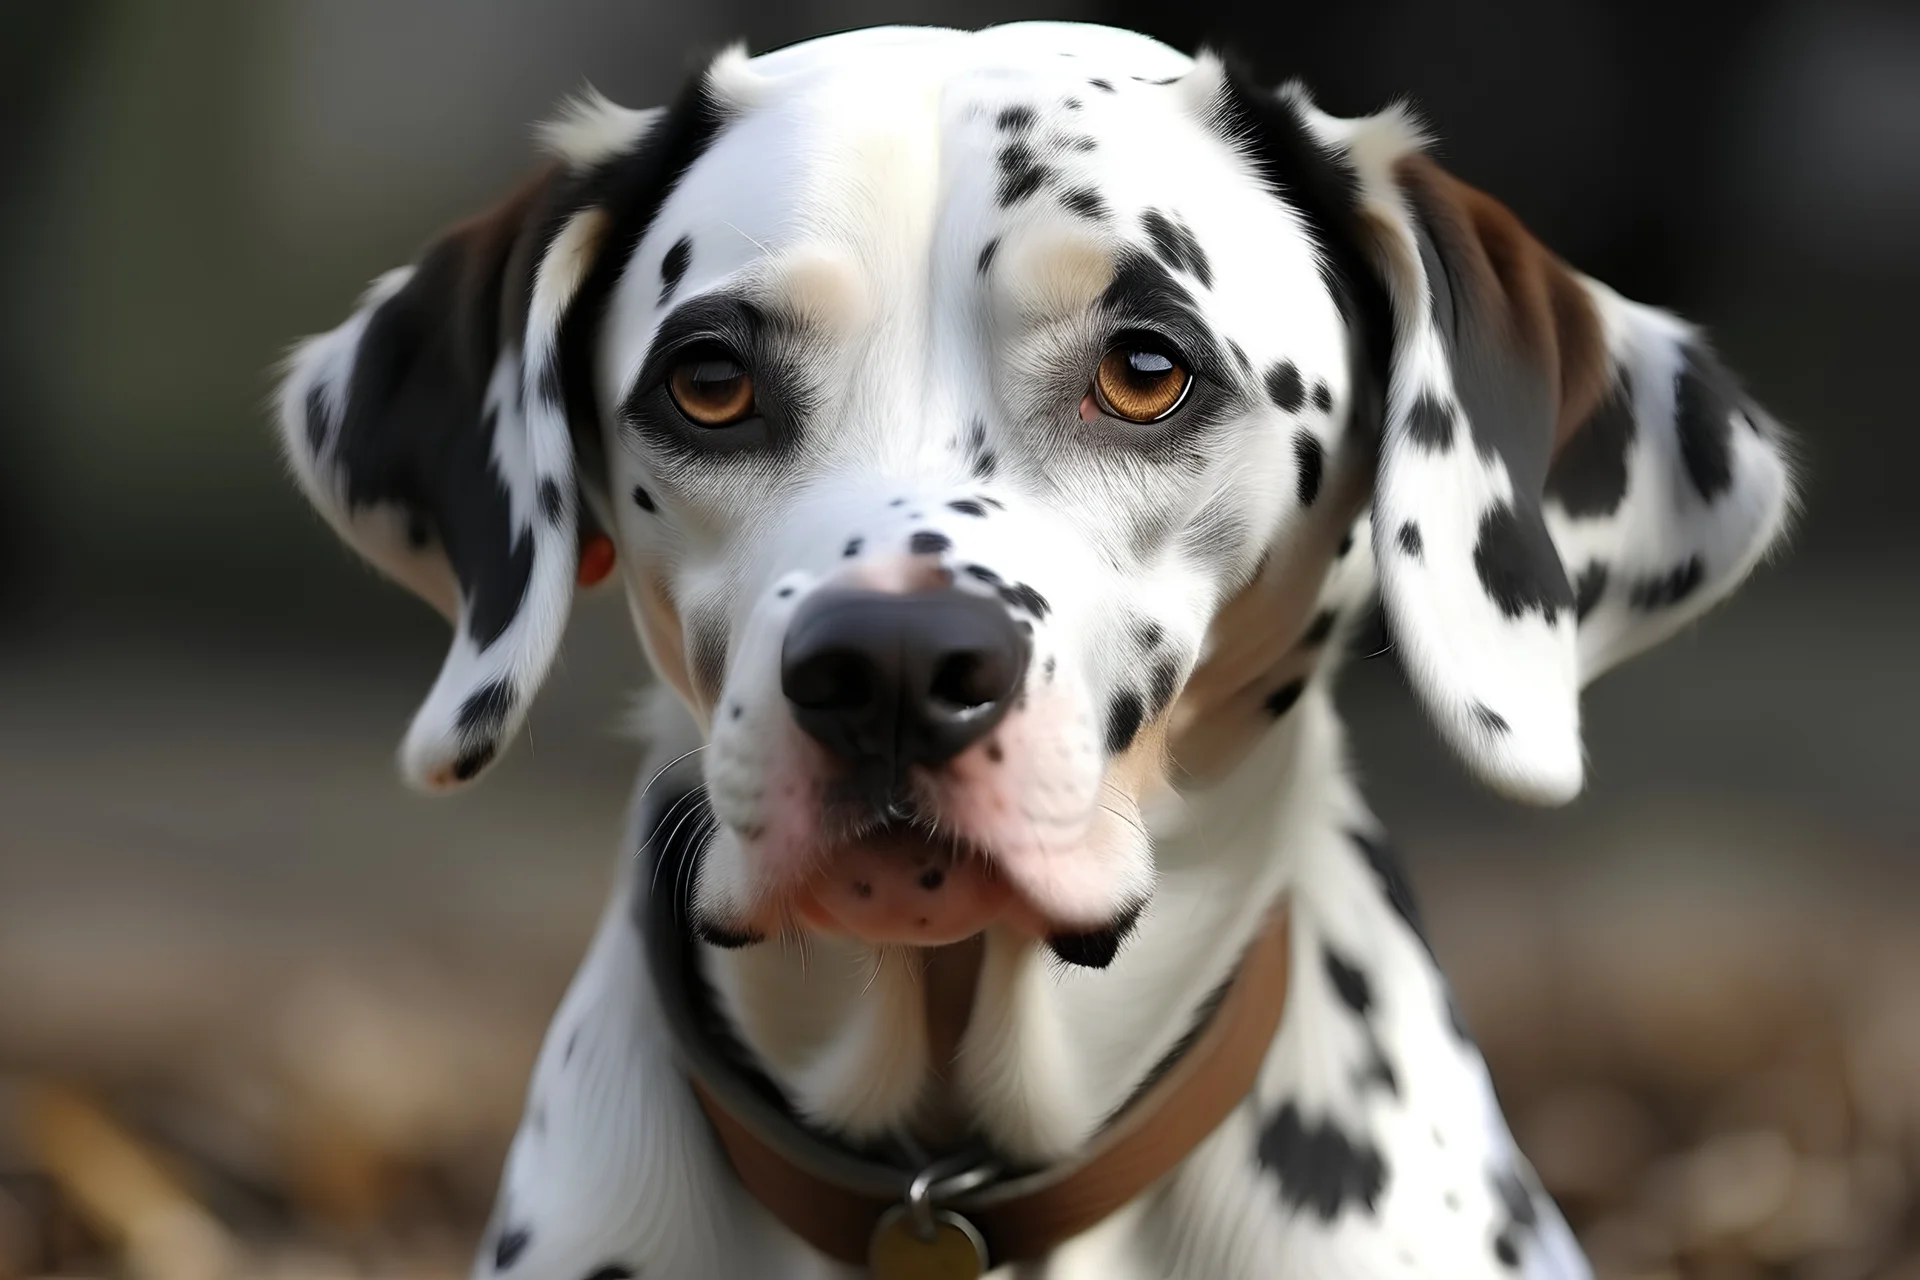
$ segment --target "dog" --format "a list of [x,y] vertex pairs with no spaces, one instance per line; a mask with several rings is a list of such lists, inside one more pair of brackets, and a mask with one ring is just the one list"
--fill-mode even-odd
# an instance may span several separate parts
[[1502,205],[1440,169],[1410,109],[1336,119],[1297,85],[1267,89],[1227,61],[1103,27],[1036,23],[977,31],[877,28],[711,61],[667,107],[633,111],[589,94],[543,132],[551,162],[514,195],[379,279],[344,323],[294,350],[276,410],[296,482],[346,542],[453,622],[453,646],[399,753],[405,778],[436,793],[472,782],[510,740],[553,658],[577,590],[617,577],[657,679],[620,884],[544,1042],[474,1276],[521,1278],[974,1275],[1033,1277],[1586,1276],[1588,1264],[1509,1133],[1393,853],[1350,779],[1333,678],[1375,601],[1410,684],[1440,735],[1484,783],[1517,800],[1556,805],[1581,790],[1580,688],[1722,600],[1780,539],[1794,502],[1789,443],[1689,325],[1622,297],[1555,258]]

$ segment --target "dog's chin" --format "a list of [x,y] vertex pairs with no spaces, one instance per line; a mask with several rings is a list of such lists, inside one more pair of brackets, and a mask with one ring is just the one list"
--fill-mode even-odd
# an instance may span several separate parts
[[939,947],[959,942],[997,927],[1044,942],[1063,960],[1095,968],[1109,963],[1141,910],[1132,902],[1088,920],[1048,910],[998,867],[990,855],[903,823],[890,823],[832,846],[811,860],[811,873],[788,891],[762,903],[753,923],[718,930],[720,945],[743,945],[795,926],[819,934],[849,938],[871,946]]

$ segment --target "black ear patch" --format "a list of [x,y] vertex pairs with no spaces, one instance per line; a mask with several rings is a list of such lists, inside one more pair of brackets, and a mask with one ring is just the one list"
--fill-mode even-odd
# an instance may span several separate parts
[[1632,388],[1624,372],[1587,420],[1564,445],[1548,471],[1545,492],[1571,517],[1598,517],[1610,515],[1619,508],[1627,493],[1629,455],[1636,434]]
[[1690,480],[1702,501],[1713,502],[1732,487],[1731,415],[1743,396],[1731,375],[1710,352],[1696,345],[1685,348],[1685,363],[1676,380],[1676,425],[1683,464]]

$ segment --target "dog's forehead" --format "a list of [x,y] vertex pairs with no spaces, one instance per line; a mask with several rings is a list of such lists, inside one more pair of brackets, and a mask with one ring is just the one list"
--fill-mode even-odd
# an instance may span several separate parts
[[[629,295],[605,337],[615,394],[636,372],[667,295],[655,282],[675,281],[674,303],[720,286],[812,312],[845,339],[913,342],[925,316],[991,329],[1011,315],[1084,310],[1128,250],[1150,252],[1203,292],[1202,309],[1212,322],[1240,332],[1297,329],[1311,346],[1334,337],[1313,296],[1320,293],[1314,249],[1286,207],[1254,177],[1231,141],[1212,126],[1210,68],[1143,37],[1067,24],[1027,24],[975,33],[886,30],[822,39],[752,59],[721,60],[709,78],[727,118],[711,144],[680,178],[624,275]],[[979,312],[947,302],[959,294],[995,294],[1011,305]],[[1308,300],[1293,323],[1275,314],[1274,299]]]

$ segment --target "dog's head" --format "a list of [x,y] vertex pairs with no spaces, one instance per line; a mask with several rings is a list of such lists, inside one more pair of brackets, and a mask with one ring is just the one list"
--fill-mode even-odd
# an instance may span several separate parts
[[557,162],[501,208],[457,228],[376,285],[349,321],[296,351],[279,416],[297,477],[343,537],[454,620],[454,647],[402,750],[406,776],[434,789],[473,778],[513,733],[556,651],[586,541],[610,535],[646,652],[702,725],[714,832],[702,862],[696,910],[714,937],[744,941],[796,922],[880,942],[944,942],[1001,918],[1052,937],[1111,928],[1149,894],[1154,861],[1138,810],[1156,789],[1219,776],[1292,704],[1291,672],[1328,637],[1316,599],[1350,537],[1370,509],[1371,565],[1408,673],[1444,737],[1493,785],[1520,798],[1561,802],[1581,788],[1580,686],[1610,665],[1669,634],[1734,587],[1779,532],[1791,495],[1780,435],[1684,323],[1624,300],[1555,259],[1502,206],[1439,170],[1404,112],[1336,120],[1295,90],[1263,91],[1214,60],[1099,28],[1023,25],[978,33],[866,31],[754,58],[724,54],[669,107],[638,113],[591,100],[549,131]]

